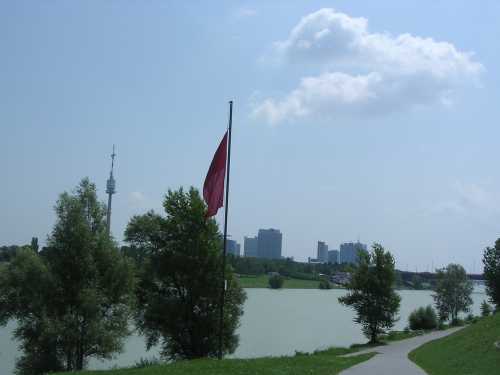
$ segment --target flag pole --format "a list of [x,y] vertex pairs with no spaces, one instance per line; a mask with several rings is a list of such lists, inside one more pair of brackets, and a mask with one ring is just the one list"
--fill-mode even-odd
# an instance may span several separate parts
[[219,319],[219,339],[218,358],[220,361],[223,357],[223,337],[224,315],[225,292],[226,286],[225,272],[226,264],[227,238],[228,209],[229,186],[230,170],[231,142],[232,120],[233,101],[229,101],[229,114],[228,137],[227,164],[226,174],[225,205],[224,235],[223,242],[222,276],[221,285],[221,289]]

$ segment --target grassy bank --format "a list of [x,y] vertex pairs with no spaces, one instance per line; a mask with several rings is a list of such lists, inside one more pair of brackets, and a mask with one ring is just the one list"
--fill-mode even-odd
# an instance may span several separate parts
[[[270,278],[266,275],[260,275],[258,276],[240,276],[239,280],[242,287],[245,288],[269,288],[268,279]],[[319,280],[307,280],[291,278],[286,278],[283,287],[285,289],[318,289],[319,285]]]
[[410,353],[409,358],[431,375],[470,375],[474,374],[487,375],[498,375],[500,372],[500,349],[495,348],[494,343],[500,340],[500,314],[495,315],[481,320],[452,335],[446,337],[426,344]]
[[228,359],[221,361],[205,359],[178,362],[173,364],[159,365],[146,367],[104,371],[86,371],[71,374],[100,375],[191,375],[197,374],[210,375],[301,375],[305,374],[324,375],[334,375],[347,368],[371,358],[374,354],[367,354],[346,358],[339,357],[339,355],[346,354],[354,350],[335,348],[311,354],[299,354],[292,357],[261,358],[255,359]]

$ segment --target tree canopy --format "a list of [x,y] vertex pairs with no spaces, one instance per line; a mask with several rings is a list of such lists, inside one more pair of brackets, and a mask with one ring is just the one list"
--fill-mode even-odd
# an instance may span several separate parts
[[472,283],[467,277],[466,271],[461,265],[455,264],[450,264],[445,268],[437,271],[437,283],[435,292],[433,296],[438,313],[441,320],[448,320],[451,318],[452,324],[456,324],[458,320],[458,314],[461,312],[468,312],[473,302],[471,296],[473,289]]
[[54,371],[83,369],[89,357],[110,358],[112,354],[121,350],[123,339],[129,334],[128,325],[133,300],[134,274],[131,262],[121,256],[114,242],[105,233],[105,206],[97,200],[95,185],[87,179],[83,179],[74,192],[61,194],[55,208],[57,221],[43,251],[36,253],[31,247],[18,252],[0,275],[0,324],[4,325],[10,319],[16,319],[18,324],[13,336],[20,341],[23,354],[17,363],[17,371],[22,374],[37,374]]
[[[135,319],[137,327],[146,337],[148,347],[160,343],[162,347],[162,356],[171,359],[187,359],[216,356],[218,349],[219,310],[221,293],[222,247],[221,235],[215,220],[205,218],[206,207],[197,190],[193,188],[186,192],[182,188],[176,191],[169,190],[163,202],[166,217],[153,212],[133,217],[130,221],[125,232],[126,241],[135,249],[140,249],[144,254],[137,293],[138,309]],[[243,311],[242,306],[246,296],[228,265],[226,272],[227,287],[225,299],[223,335],[223,353],[233,353],[237,346],[238,338],[235,332]]]
[[355,270],[350,283],[348,285],[348,294],[339,298],[339,302],[345,305],[352,307],[356,312],[355,322],[361,324],[363,332],[370,340],[373,344],[378,341],[378,336],[394,325],[399,308],[401,297],[394,291],[395,275],[394,260],[391,254],[378,244],[373,244],[371,253],[359,252],[359,265]]
[[486,292],[490,298],[490,301],[495,304],[498,311],[500,308],[500,239],[497,239],[493,248],[489,247],[486,248],[483,257],[484,271],[484,275],[486,286]]

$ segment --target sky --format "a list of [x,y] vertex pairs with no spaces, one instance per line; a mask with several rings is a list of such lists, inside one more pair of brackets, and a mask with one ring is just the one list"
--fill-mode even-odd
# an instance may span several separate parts
[[[116,174],[117,192],[113,199],[112,233],[120,243],[129,218],[152,209],[160,213],[166,190],[192,186],[201,188],[213,154],[227,126],[229,99],[234,101],[229,223],[229,234],[238,241],[256,234],[259,228],[279,228],[283,234],[283,255],[302,261],[315,256],[317,241],[324,241],[334,250],[343,242],[379,243],[392,252],[400,269],[424,271],[453,262],[462,264],[469,272],[480,272],[482,252],[500,236],[500,180],[497,145],[500,134],[500,50],[498,46],[500,2],[493,0],[477,2],[453,0],[429,1],[203,1],[42,1],[0,1],[0,166],[3,177],[0,184],[0,245],[27,244],[34,235],[43,243],[56,221],[53,208],[60,192],[71,191],[85,175],[95,182],[104,202],[112,145],[117,144]],[[216,219],[223,224],[222,209]]]

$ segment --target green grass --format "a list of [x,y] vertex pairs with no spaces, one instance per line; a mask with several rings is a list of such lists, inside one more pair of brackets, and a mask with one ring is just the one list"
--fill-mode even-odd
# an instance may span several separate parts
[[[268,279],[270,278],[266,275],[260,275],[258,276],[240,276],[239,279],[240,283],[243,288],[269,288]],[[283,287],[285,289],[319,289],[319,280],[307,280],[291,278],[286,278]]]
[[458,332],[446,337],[426,344],[418,348],[410,353],[409,358],[423,369],[430,375],[496,375],[500,374],[500,349],[495,348],[494,343],[500,340],[500,313],[496,315],[481,319],[476,323],[470,325]]
[[339,355],[350,353],[351,349],[332,348],[328,350],[309,354],[300,354],[290,357],[275,357],[252,359],[227,359],[220,361],[212,359],[204,359],[188,361],[183,361],[171,364],[158,365],[142,368],[134,368],[103,371],[86,371],[71,374],[94,375],[193,375],[197,374],[210,375],[302,375],[334,375],[347,368],[371,358],[374,354],[366,354],[345,358],[339,357]]

